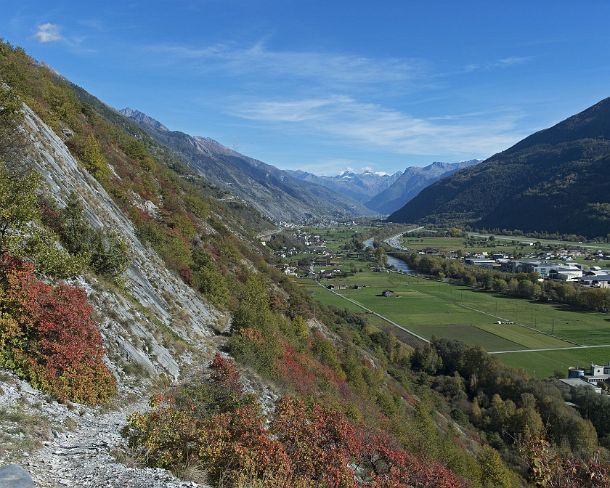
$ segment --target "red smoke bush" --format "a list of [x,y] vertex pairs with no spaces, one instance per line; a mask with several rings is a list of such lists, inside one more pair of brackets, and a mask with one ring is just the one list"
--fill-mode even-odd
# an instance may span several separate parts
[[187,466],[197,466],[206,472],[209,480],[216,485],[231,487],[255,485],[276,488],[322,486],[330,488],[458,488],[466,485],[445,467],[437,463],[421,460],[399,448],[391,439],[372,434],[349,421],[345,415],[315,403],[309,404],[288,395],[276,403],[274,412],[267,420],[251,396],[241,395],[237,401],[223,402],[227,389],[234,391],[240,384],[236,364],[231,360],[217,354],[211,364],[211,382],[171,392],[176,401],[165,398],[152,404],[155,410],[133,415],[125,432],[131,447],[136,448],[149,465],[179,470]]
[[211,377],[212,382],[223,387],[228,388],[232,393],[241,394],[242,390],[240,374],[237,366],[234,361],[229,358],[225,357],[218,353],[217,352],[214,358],[210,365],[210,369],[212,370]]
[[91,317],[92,310],[87,301],[84,290],[63,284],[55,286],[42,282],[35,276],[33,265],[4,255],[0,264],[0,309],[2,313],[0,324],[0,362],[29,380],[34,386],[50,393],[59,399],[94,404],[102,403],[116,392],[115,380],[103,361],[104,351],[101,336],[96,324]]

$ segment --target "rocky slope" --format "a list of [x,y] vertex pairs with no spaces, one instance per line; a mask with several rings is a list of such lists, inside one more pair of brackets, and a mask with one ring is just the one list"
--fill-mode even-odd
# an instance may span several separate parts
[[[39,487],[73,486],[184,487],[197,485],[179,481],[163,470],[137,469],[119,463],[113,458],[115,449],[121,444],[120,429],[130,412],[145,409],[150,386],[164,376],[169,381],[178,381],[194,362],[204,364],[217,347],[214,328],[222,328],[228,319],[168,269],[156,253],[139,239],[133,225],[100,184],[78,164],[62,140],[29,107],[25,107],[25,128],[31,143],[30,163],[43,176],[45,193],[63,205],[72,191],[80,197],[90,224],[96,228],[111,229],[128,243],[132,263],[125,275],[122,286],[111,285],[91,275],[79,277],[75,283],[86,289],[90,304],[94,307],[108,356],[108,362],[119,382],[119,396],[108,412],[81,406],[60,405],[5,371],[0,378],[0,430],[9,436],[1,438],[0,464],[21,459]],[[134,204],[153,209],[134,197]],[[26,427],[33,422],[38,427],[31,433]],[[45,443],[41,451],[33,449],[41,442]],[[18,418],[17,424],[10,427],[13,418]]]
[[466,169],[427,188],[405,206],[389,217],[392,222],[444,222],[467,223],[482,228],[519,230],[527,232],[543,231],[555,233],[584,235],[589,237],[606,236],[610,228],[610,97],[548,129],[535,133],[503,152],[497,154],[475,167]]
[[273,166],[239,153],[209,138],[192,136],[178,131],[169,131],[159,122],[136,110],[124,109],[120,112],[135,122],[159,143],[171,149],[180,155],[183,161],[213,184],[230,191],[276,222],[283,221],[304,221],[316,219],[342,219],[348,217],[371,214],[371,212],[356,201],[315,183],[299,180],[289,173]]
[[386,189],[380,192],[364,204],[366,206],[383,214],[389,214],[397,210],[420,193],[424,188],[441,179],[452,174],[461,169],[477,164],[480,160],[471,160],[457,163],[453,163],[435,162],[427,166],[421,167],[407,167],[403,173]]
[[[38,488],[77,487],[97,488],[103,486],[133,488],[206,488],[205,485],[179,480],[165,470],[130,466],[124,454],[124,442],[119,432],[131,412],[145,410],[148,405],[141,399],[104,412],[80,405],[67,405],[49,401],[45,395],[33,389],[25,382],[1,370],[2,388],[0,392],[0,425],[2,429],[0,455],[0,465],[7,463],[19,463]],[[0,475],[0,486],[4,486]]]
[[[72,191],[80,196],[88,219],[93,227],[111,229],[116,232],[128,243],[132,262],[126,273],[124,291],[105,289],[103,284],[93,278],[82,278],[89,291],[89,298],[98,309],[103,319],[101,325],[103,334],[113,340],[108,345],[110,352],[138,365],[152,375],[165,373],[176,379],[180,373],[180,362],[184,360],[173,353],[166,347],[160,330],[163,326],[189,344],[203,344],[213,335],[211,325],[223,320],[222,315],[208,304],[180,279],[168,270],[162,261],[152,249],[141,242],[132,223],[98,182],[79,165],[63,142],[39,117],[26,107],[26,122],[32,145],[36,150],[32,157],[32,164],[44,178],[48,193],[62,207]],[[133,204],[147,206],[134,196]]]

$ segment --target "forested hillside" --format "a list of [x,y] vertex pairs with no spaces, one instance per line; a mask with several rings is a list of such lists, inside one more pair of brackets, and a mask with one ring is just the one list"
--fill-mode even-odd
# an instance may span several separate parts
[[463,170],[427,188],[401,209],[391,215],[388,220],[396,222],[466,223],[480,228],[520,230],[526,232],[538,231],[582,235],[590,237],[605,236],[610,229],[610,99],[605,99],[592,107],[548,129],[539,132],[474,167]]

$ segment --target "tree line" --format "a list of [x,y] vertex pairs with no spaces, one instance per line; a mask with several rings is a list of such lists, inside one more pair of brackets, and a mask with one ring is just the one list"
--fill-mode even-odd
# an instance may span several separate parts
[[538,273],[507,273],[474,266],[469,266],[459,261],[447,259],[436,256],[420,255],[414,253],[400,255],[401,259],[405,260],[410,267],[420,273],[442,279],[447,279],[471,287],[494,292],[507,296],[516,297],[543,302],[551,302],[565,304],[579,309],[602,312],[607,312],[610,308],[610,289],[584,287],[575,283],[551,280],[538,281],[540,277]]

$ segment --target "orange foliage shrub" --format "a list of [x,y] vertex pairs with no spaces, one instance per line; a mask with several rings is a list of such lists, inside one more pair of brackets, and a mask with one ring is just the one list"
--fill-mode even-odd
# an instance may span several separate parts
[[241,380],[239,371],[234,361],[221,355],[217,352],[214,358],[210,365],[211,373],[210,378],[212,382],[220,386],[227,388],[232,392],[240,395],[242,392]]
[[554,449],[549,442],[543,439],[531,439],[521,446],[521,451],[528,463],[530,480],[537,486],[551,488],[603,488],[610,487],[610,464],[601,461],[597,455],[591,455],[586,461],[561,454]]
[[251,396],[242,395],[235,401],[233,394],[241,389],[237,367],[230,359],[217,355],[211,363],[211,382],[172,391],[171,396],[155,400],[153,411],[133,415],[125,432],[130,444],[142,457],[148,465],[180,470],[188,466],[196,466],[205,471],[210,482],[227,487],[255,485],[282,488],[312,486],[323,486],[329,488],[457,488],[466,485],[445,467],[437,463],[421,460],[397,447],[391,449],[392,441],[378,436],[368,436],[364,430],[350,422],[345,415],[315,403],[311,405],[289,396],[278,401],[273,415],[267,420]]
[[103,361],[104,353],[100,332],[91,317],[91,308],[88,304],[84,290],[63,284],[55,286],[42,282],[35,276],[33,265],[4,255],[0,264],[0,362],[31,382],[33,386],[48,392],[61,400],[69,400],[92,404],[102,403],[110,398],[116,391],[116,381]]

